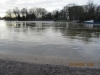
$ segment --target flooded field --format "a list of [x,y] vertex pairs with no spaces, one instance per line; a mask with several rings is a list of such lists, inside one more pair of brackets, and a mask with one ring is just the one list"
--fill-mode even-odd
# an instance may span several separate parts
[[47,22],[49,21],[43,22],[44,21],[36,22],[28,22],[8,21],[0,21],[0,53],[17,53],[21,54],[36,55],[47,56],[51,56],[62,57],[72,59],[84,59],[98,61],[100,60],[100,25],[89,25],[79,24],[63,22],[51,22],[53,21]]

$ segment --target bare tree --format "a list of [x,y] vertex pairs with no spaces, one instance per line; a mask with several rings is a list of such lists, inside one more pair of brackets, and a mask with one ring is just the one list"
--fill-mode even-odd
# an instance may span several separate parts
[[95,15],[96,13],[96,20],[100,20],[100,4],[99,6],[97,6],[96,11]]
[[17,6],[14,10],[13,8],[13,12],[16,18],[20,13],[20,11]]
[[26,16],[28,12],[26,8],[23,8],[21,11],[22,16]]
[[6,15],[5,18],[9,20],[12,20],[12,13],[11,9],[10,9],[6,11]]
[[47,14],[47,13],[46,9],[42,8],[31,8],[29,11],[30,13],[34,13],[37,18],[43,18],[41,17]]
[[12,15],[12,11],[10,9],[6,12],[7,16],[9,16],[11,19]]

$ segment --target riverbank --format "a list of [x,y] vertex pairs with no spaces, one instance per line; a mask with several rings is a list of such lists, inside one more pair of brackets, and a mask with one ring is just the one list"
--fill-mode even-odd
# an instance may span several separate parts
[[59,65],[44,64],[27,63],[23,62],[18,62],[6,60],[1,60],[0,58],[0,75],[99,75],[100,73],[100,69],[92,68],[78,68],[65,66]]
[[[0,53],[0,75],[99,75],[100,73],[100,67],[99,63],[97,66],[95,62],[94,65],[95,66],[83,66],[83,67],[81,66],[77,67],[71,66],[70,67],[69,62],[75,62],[75,60],[78,61],[78,59],[74,59],[76,60],[72,59],[70,61],[67,57],[66,59],[58,56],[59,57],[47,56],[31,55],[16,54]],[[89,61],[91,60],[87,61],[83,59],[79,61],[83,62],[82,60],[86,61],[87,62],[91,62]]]
[[[96,68],[100,68],[100,63],[99,59],[95,59],[95,60],[89,57],[81,58],[83,59],[77,58],[73,58],[75,57],[71,58],[67,57],[55,56],[39,55],[26,54],[16,53],[9,53],[1,52],[0,55],[0,59],[5,60],[13,61],[18,62],[24,62],[29,63],[33,64],[31,63],[42,64],[48,64],[57,65],[70,66],[70,63],[82,63],[86,64],[83,66],[74,66],[77,67],[82,67],[85,68],[83,67]],[[87,66],[86,63],[92,63],[95,65],[93,66]]]

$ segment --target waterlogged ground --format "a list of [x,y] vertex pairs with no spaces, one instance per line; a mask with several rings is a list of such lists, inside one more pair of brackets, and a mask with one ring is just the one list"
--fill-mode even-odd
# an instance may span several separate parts
[[49,56],[62,57],[70,59],[79,59],[83,60],[84,59],[93,61],[98,62],[99,62],[100,58],[100,29],[98,29],[100,26],[87,25],[81,24],[75,24],[63,22],[51,22],[53,21],[47,22],[48,21],[44,22],[43,21],[37,22],[25,22],[7,21],[0,21],[0,53],[6,53],[17,54],[15,53],[23,54],[34,55],[45,56]]

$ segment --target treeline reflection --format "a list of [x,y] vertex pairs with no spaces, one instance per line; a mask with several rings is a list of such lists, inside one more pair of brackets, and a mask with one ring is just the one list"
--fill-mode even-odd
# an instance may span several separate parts
[[61,36],[65,38],[76,39],[80,39],[84,41],[88,41],[87,42],[91,41],[91,38],[99,38],[100,36],[100,25],[87,25],[75,23],[74,24],[72,23],[55,22],[49,22],[51,23],[45,22],[14,22],[10,23],[7,23],[8,27],[11,26],[15,28],[22,28],[24,31],[26,27],[27,32],[29,30],[30,30],[34,32],[35,31],[36,32],[40,31],[38,32],[44,32],[42,33],[48,32],[48,29],[50,29],[55,33],[60,33],[63,35]]

